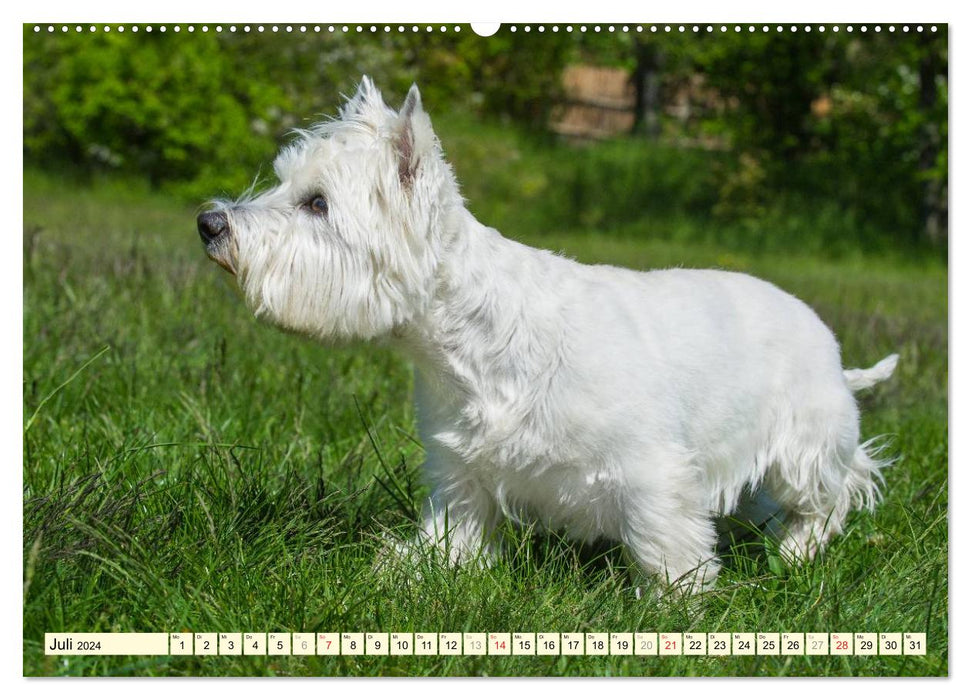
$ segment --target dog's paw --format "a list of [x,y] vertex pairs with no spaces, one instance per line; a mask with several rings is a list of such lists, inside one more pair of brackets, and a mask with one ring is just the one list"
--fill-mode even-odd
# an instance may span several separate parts
[[383,535],[372,565],[372,570],[376,575],[403,574],[416,581],[421,581],[421,565],[426,559],[421,542],[406,541],[389,534]]

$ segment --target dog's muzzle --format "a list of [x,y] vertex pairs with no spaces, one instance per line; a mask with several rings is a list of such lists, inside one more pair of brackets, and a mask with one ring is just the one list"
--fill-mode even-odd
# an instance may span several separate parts
[[208,256],[214,261],[232,274],[236,275],[235,262],[235,247],[231,239],[229,222],[226,212],[216,210],[202,213],[197,218],[197,229],[202,240],[205,245]]
[[208,248],[229,232],[229,224],[228,219],[225,213],[221,211],[209,211],[199,215],[197,219],[197,226],[200,236]]

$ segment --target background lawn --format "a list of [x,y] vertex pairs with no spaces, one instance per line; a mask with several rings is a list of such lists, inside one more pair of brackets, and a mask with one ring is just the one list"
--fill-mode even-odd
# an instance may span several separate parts
[[[623,560],[614,550],[585,550],[554,536],[508,529],[505,557],[491,570],[451,570],[424,562],[417,573],[375,566],[387,535],[409,536],[423,491],[417,476],[424,452],[416,439],[409,366],[383,347],[324,348],[259,324],[246,312],[227,275],[206,259],[195,232],[195,208],[130,180],[106,179],[84,184],[29,168],[24,182],[24,674],[35,675],[939,675],[948,674],[947,271],[941,255],[848,250],[834,257],[818,239],[784,251],[762,244],[756,228],[724,230],[706,217],[645,207],[646,218],[601,225],[592,204],[590,219],[572,227],[529,219],[529,198],[558,188],[541,178],[583,160],[573,185],[586,192],[637,159],[610,144],[577,153],[524,145],[500,128],[436,121],[474,212],[507,235],[587,261],[644,269],[679,265],[733,269],[767,278],[811,304],[842,340],[845,366],[868,366],[895,350],[902,358],[893,380],[861,396],[864,436],[890,434],[900,462],[888,472],[884,501],[873,515],[857,513],[819,561],[785,573],[754,548],[729,556],[715,591],[689,601],[635,600]],[[926,632],[929,651],[925,657],[534,658],[448,657],[348,658],[44,657],[43,633],[54,631],[431,631],[765,631]],[[827,211],[795,207],[772,223],[824,231]],[[656,173],[677,157],[654,151]]]

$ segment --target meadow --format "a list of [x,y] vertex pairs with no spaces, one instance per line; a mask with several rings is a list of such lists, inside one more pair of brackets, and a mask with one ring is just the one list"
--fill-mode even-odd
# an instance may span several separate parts
[[[237,675],[744,676],[939,676],[948,674],[948,293],[946,264],[939,255],[868,250],[864,242],[847,238],[853,222],[822,205],[787,203],[742,226],[721,225],[706,214],[711,194],[697,185],[698,157],[607,145],[576,151],[517,141],[500,130],[446,124],[443,135],[473,212],[508,236],[582,260],[643,269],[676,266],[716,267],[749,272],[776,283],[811,304],[841,339],[846,367],[869,366],[892,351],[902,358],[894,379],[860,396],[864,436],[889,435],[899,462],[886,473],[885,497],[874,513],[856,513],[822,558],[790,571],[755,546],[730,551],[716,589],[690,600],[636,599],[624,560],[611,547],[582,548],[551,534],[508,528],[500,564],[488,570],[455,570],[427,560],[414,571],[376,566],[388,537],[409,537],[424,491],[418,472],[424,452],[416,437],[409,366],[385,347],[327,348],[254,322],[227,275],[206,259],[195,231],[197,207],[134,181],[104,178],[84,183],[28,165],[24,175],[23,671],[25,675],[233,676]],[[416,632],[463,631],[679,631],[926,632],[929,653],[912,657],[48,657],[42,653],[43,634],[51,631]],[[768,235],[774,226],[788,229],[786,240]]]

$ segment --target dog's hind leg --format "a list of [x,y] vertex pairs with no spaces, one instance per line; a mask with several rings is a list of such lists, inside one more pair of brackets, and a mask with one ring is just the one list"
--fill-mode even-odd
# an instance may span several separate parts
[[791,563],[811,559],[832,536],[839,533],[849,512],[854,508],[872,509],[879,497],[880,471],[888,462],[876,458],[872,442],[859,444],[858,412],[849,391],[844,390],[841,396],[830,395],[829,405],[818,404],[811,410],[803,408],[800,420],[790,420],[780,436],[764,484],[770,496],[782,506],[784,512],[779,553]]
[[856,446],[850,455],[838,453],[817,456],[826,463],[812,470],[818,473],[828,472],[828,478],[821,480],[802,497],[795,497],[792,488],[769,488],[785,509],[780,542],[780,554],[791,563],[813,559],[832,536],[840,533],[847,516],[853,508],[872,509],[879,497],[880,469],[887,463],[874,457],[874,451],[869,443]]

